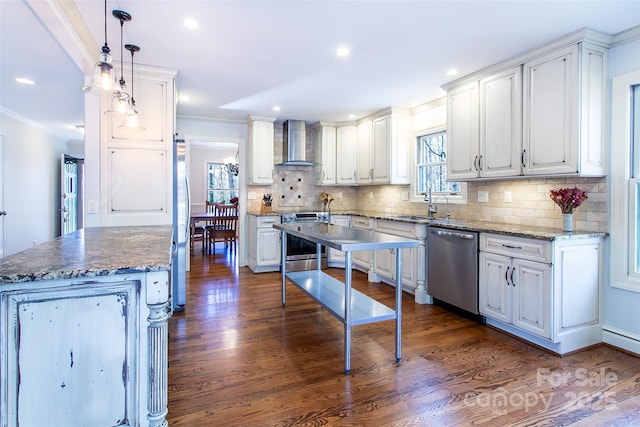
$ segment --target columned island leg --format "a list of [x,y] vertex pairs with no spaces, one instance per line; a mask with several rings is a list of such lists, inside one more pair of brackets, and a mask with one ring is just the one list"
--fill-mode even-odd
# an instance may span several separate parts
[[149,311],[147,322],[148,386],[147,403],[147,417],[150,427],[168,427],[166,416],[168,412],[168,317],[169,302],[168,297],[169,281],[167,272],[148,273],[147,282],[147,295],[146,300]]

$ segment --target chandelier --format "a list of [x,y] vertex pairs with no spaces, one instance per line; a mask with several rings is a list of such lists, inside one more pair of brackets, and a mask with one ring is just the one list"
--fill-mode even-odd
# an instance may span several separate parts
[[224,159],[223,161],[226,172],[233,175],[237,176],[239,172],[238,157],[238,153],[237,151],[235,158],[233,157],[229,157]]

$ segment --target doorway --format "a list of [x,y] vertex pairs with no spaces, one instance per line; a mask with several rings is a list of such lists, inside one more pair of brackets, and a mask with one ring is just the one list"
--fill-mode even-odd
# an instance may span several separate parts
[[6,251],[5,221],[6,214],[4,203],[4,135],[0,133],[0,258],[4,258]]
[[60,218],[60,234],[63,236],[83,228],[84,218],[83,202],[84,160],[67,154],[63,154],[61,160],[61,198],[60,209],[61,213]]

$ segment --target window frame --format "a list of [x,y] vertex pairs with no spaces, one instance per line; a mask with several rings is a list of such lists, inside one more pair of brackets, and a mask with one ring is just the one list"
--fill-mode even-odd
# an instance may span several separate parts
[[230,199],[234,197],[233,193],[235,190],[235,197],[238,197],[239,193],[239,188],[238,177],[235,178],[235,188],[225,188],[211,189],[209,186],[210,165],[215,165],[220,166],[223,170],[225,166],[224,162],[206,161],[205,164],[205,201],[216,203],[220,203],[220,201],[211,201],[209,197],[210,193],[221,192],[229,192],[229,200],[225,199],[223,203],[229,203]]
[[[640,266],[638,260],[640,239],[638,227],[640,227],[640,207],[638,206],[640,189],[640,166],[632,151],[633,126],[634,122],[632,100],[632,87],[640,85],[640,70],[612,78],[611,130],[611,188],[609,200],[610,212],[609,230],[610,240],[610,286],[634,292],[640,293]],[[635,111],[635,124],[640,126],[640,112]],[[635,143],[640,145],[639,130],[635,128]],[[636,107],[640,102],[636,101]]]
[[[418,193],[418,184],[419,180],[418,169],[418,162],[417,164],[419,146],[418,142],[420,138],[426,136],[443,132],[447,133],[447,129],[444,125],[432,128],[425,129],[414,132],[412,141],[413,145],[411,152],[412,178],[410,184],[410,202],[415,203],[428,204],[429,202],[424,193]],[[460,193],[453,195],[447,192],[432,192],[432,196],[434,203],[467,204],[468,194],[468,186],[466,182],[456,181],[460,183]],[[447,146],[447,152],[451,148]],[[439,195],[443,197],[438,198]]]

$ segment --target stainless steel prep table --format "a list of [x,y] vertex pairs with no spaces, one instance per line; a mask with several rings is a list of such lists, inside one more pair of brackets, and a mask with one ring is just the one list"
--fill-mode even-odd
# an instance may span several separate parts
[[[350,374],[351,336],[351,326],[396,319],[396,363],[401,360],[401,317],[402,292],[401,273],[396,276],[396,306],[394,310],[358,291],[352,289],[352,251],[413,248],[418,246],[417,240],[371,231],[325,223],[291,223],[289,224],[276,224],[272,226],[282,232],[282,260],[286,260],[286,235],[290,234],[317,243],[317,253],[320,254],[322,245],[345,252],[345,279],[344,283],[323,272],[319,261],[315,270],[299,271],[287,273],[283,261],[282,266],[282,305],[286,304],[286,279],[288,279],[324,307],[344,324],[345,332],[344,342],[345,374]],[[402,250],[396,250],[396,272],[402,272]]]

